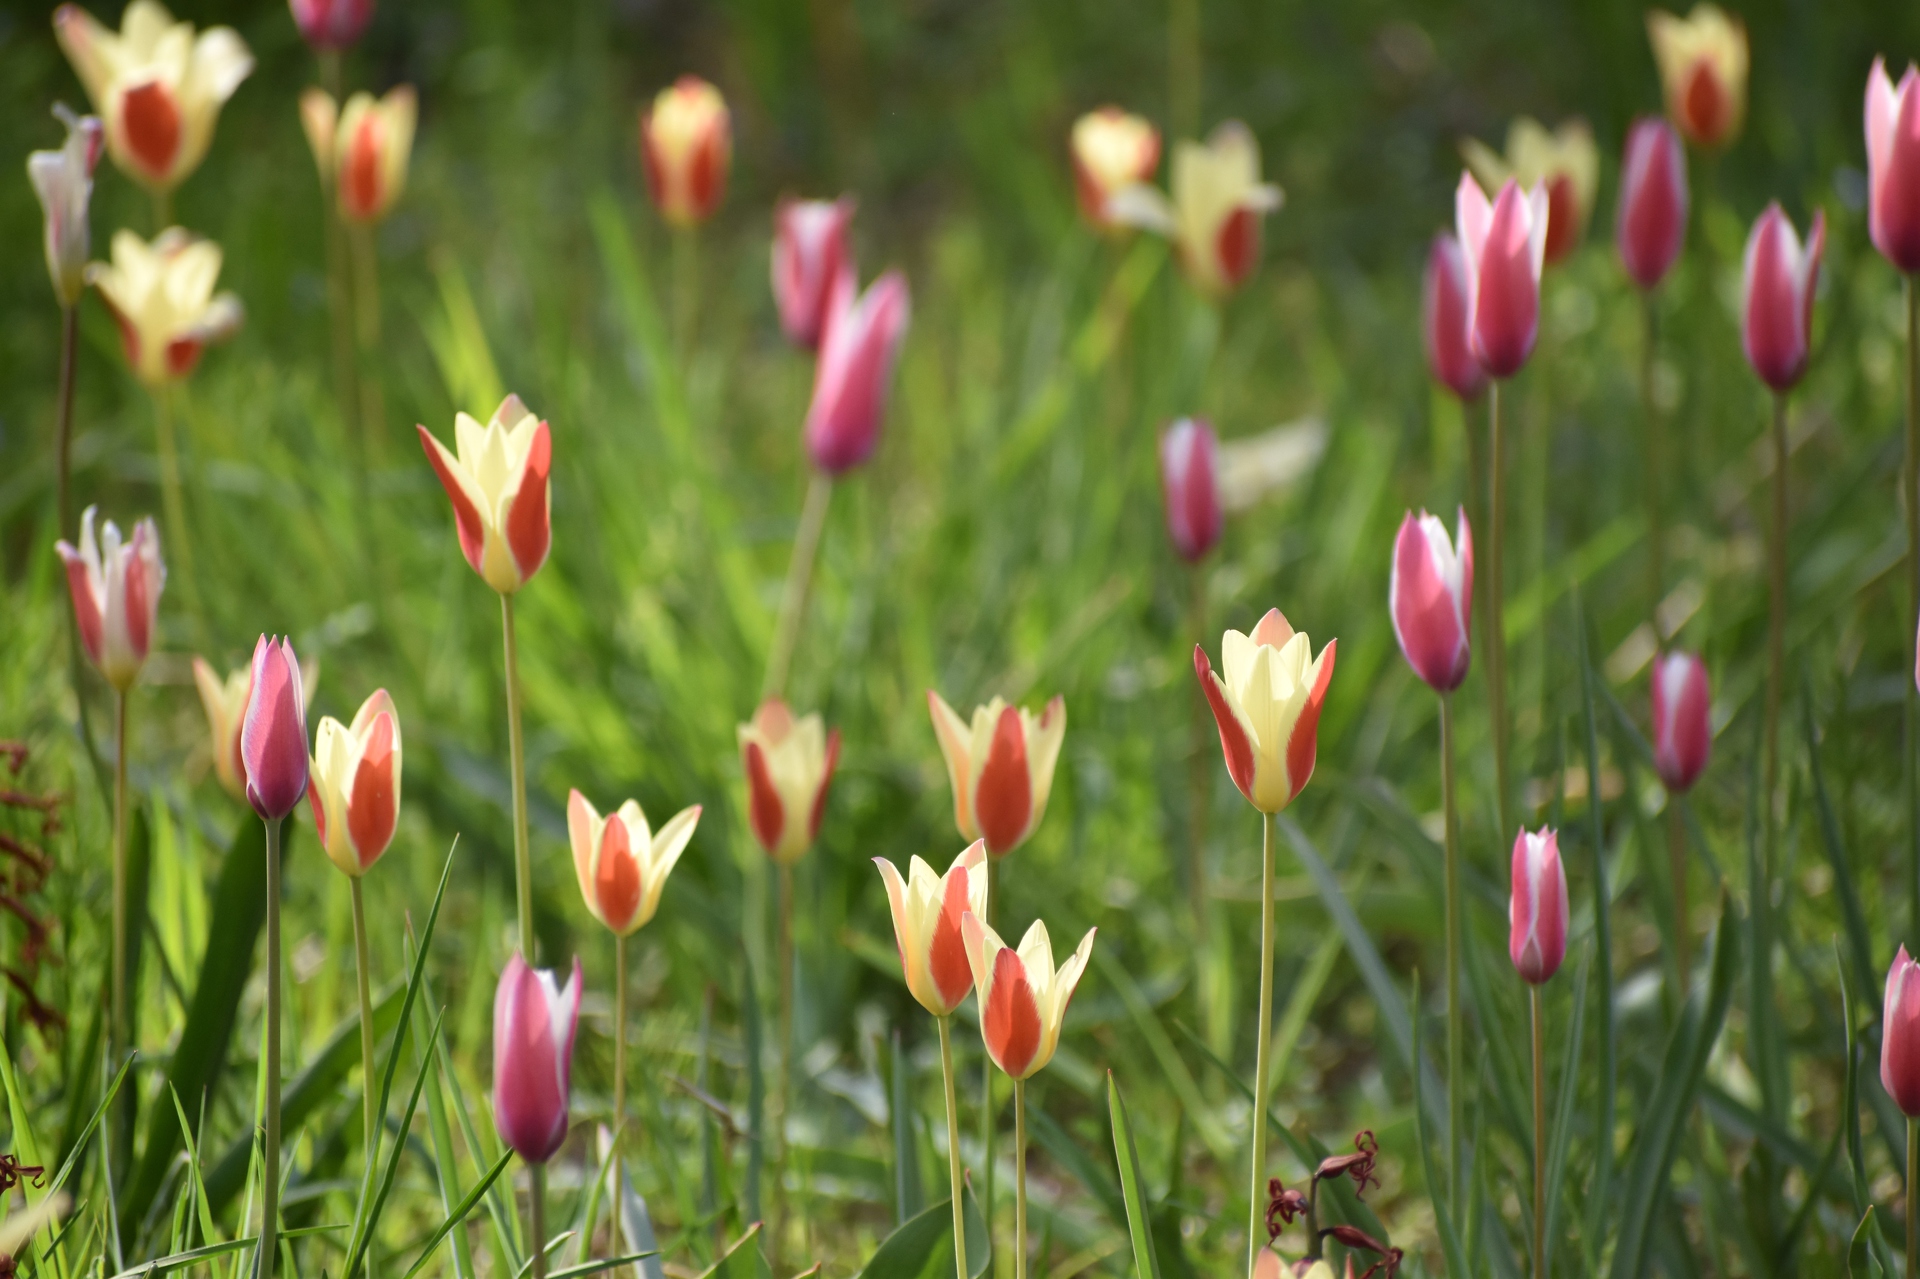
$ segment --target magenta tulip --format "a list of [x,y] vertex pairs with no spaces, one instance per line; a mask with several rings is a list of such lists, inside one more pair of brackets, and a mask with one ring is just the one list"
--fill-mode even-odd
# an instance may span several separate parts
[[1884,1088],[1902,1112],[1910,1118],[1920,1117],[1920,970],[1920,964],[1913,960],[1902,944],[1887,976],[1883,1013],[1881,1079]]
[[1424,511],[1406,514],[1396,540],[1389,590],[1390,615],[1402,652],[1418,676],[1438,692],[1450,692],[1464,681],[1470,665],[1470,623],[1473,576],[1473,551],[1470,527],[1463,509],[1457,513],[1457,543],[1449,538],[1442,520]]
[[816,467],[835,477],[865,462],[876,446],[887,405],[894,365],[911,316],[907,282],[899,272],[889,271],[873,283],[855,300],[853,274],[844,271],[834,285],[828,320],[821,340],[812,401],[805,425],[805,444]]
[[61,539],[55,548],[64,563],[79,636],[86,655],[114,688],[123,691],[134,683],[149,653],[158,623],[158,603],[166,579],[157,530],[151,518],[140,520],[125,543],[113,521],[105,522],[99,542],[94,534],[95,506],[83,513],[80,548]]
[[1689,200],[1684,149],[1672,126],[1659,117],[1642,117],[1632,125],[1627,141],[1616,221],[1616,243],[1627,273],[1643,291],[1656,288],[1679,256],[1685,237]]
[[1465,258],[1472,351],[1482,367],[1492,378],[1509,378],[1523,367],[1537,340],[1541,281],[1549,219],[1549,198],[1544,184],[1525,192],[1512,178],[1505,182],[1491,204],[1470,173],[1463,173],[1456,195],[1457,231]]
[[781,201],[775,211],[775,235],[772,251],[772,285],[784,334],[796,345],[810,350],[819,347],[835,287],[842,273],[852,273],[853,263],[847,240],[848,227],[855,208],[851,196],[834,201]]
[[1182,418],[1163,432],[1160,442],[1161,479],[1169,534],[1179,556],[1191,563],[1203,559],[1221,538],[1224,519],[1218,484],[1218,443],[1211,425],[1204,419]]
[[1433,239],[1423,278],[1423,338],[1430,374],[1462,401],[1474,400],[1485,387],[1486,375],[1472,350],[1470,296],[1465,255],[1457,235],[1441,231]]
[[1653,667],[1652,690],[1653,744],[1655,767],[1668,791],[1678,793],[1690,789],[1708,763],[1712,740],[1708,676],[1703,662],[1697,654],[1675,651],[1657,659]]
[[1744,254],[1742,343],[1747,358],[1759,377],[1778,393],[1790,390],[1803,375],[1809,358],[1812,308],[1824,244],[1825,232],[1824,214],[1816,211],[1805,248],[1777,201],[1769,205],[1752,228]]
[[1909,274],[1920,273],[1920,72],[1910,63],[1897,88],[1891,82],[1883,58],[1876,58],[1869,78],[1864,109],[1869,175],[1869,230],[1874,245],[1897,269]]
[[292,811],[307,791],[309,762],[301,672],[290,641],[262,636],[257,641],[241,737],[241,753],[245,768],[247,798],[257,814],[267,821],[278,821]]
[[1549,827],[1537,832],[1520,831],[1512,853],[1510,915],[1510,958],[1521,978],[1531,984],[1541,985],[1554,975],[1565,957],[1568,923],[1568,897],[1564,870],[1557,848],[1557,833]]
[[340,50],[356,44],[372,17],[374,6],[373,0],[289,0],[289,7],[303,37],[309,45],[318,50]]
[[510,959],[497,987],[494,1011],[494,1104],[496,1124],[502,1140],[530,1164],[543,1164],[559,1150],[568,1132],[571,1064],[582,984],[581,966],[576,956],[567,986],[558,988],[553,972],[529,968],[517,951]]

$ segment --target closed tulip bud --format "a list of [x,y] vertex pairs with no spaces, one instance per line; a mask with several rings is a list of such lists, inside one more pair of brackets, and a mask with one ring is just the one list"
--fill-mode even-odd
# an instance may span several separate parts
[[508,394],[484,427],[463,411],[455,416],[457,454],[449,451],[422,425],[416,426],[421,442],[454,508],[459,544],[470,566],[500,595],[514,594],[544,566],[551,544],[549,483],[552,451],[549,424],[529,411],[517,395]]
[[834,292],[843,274],[853,273],[853,261],[848,241],[848,228],[856,206],[849,195],[834,201],[808,200],[782,200],[775,211],[775,233],[772,250],[772,285],[783,331],[793,344],[808,349],[817,349],[829,318]]
[[839,731],[827,731],[818,712],[796,719],[784,701],[773,697],[760,705],[751,722],[737,726],[737,736],[748,786],[750,826],[759,844],[779,864],[790,865],[806,852],[817,836],[840,749]]
[[1549,827],[1535,833],[1522,830],[1516,838],[1512,855],[1510,913],[1510,959],[1523,980],[1533,985],[1543,984],[1555,974],[1564,959],[1567,938],[1568,898],[1564,869],[1557,849],[1557,833]]
[[936,691],[927,691],[932,723],[947,767],[954,797],[956,824],[963,838],[984,841],[988,854],[996,859],[1006,856],[1033,835],[1044,815],[1066,727],[1064,699],[1055,695],[1037,716],[998,697],[974,709],[970,725]]
[[1198,562],[1220,541],[1224,523],[1218,480],[1218,443],[1211,425],[1203,419],[1182,418],[1166,430],[1160,438],[1160,471],[1169,534],[1178,554],[1189,562]]
[[374,7],[374,0],[289,0],[290,11],[305,41],[316,50],[340,50],[350,47],[358,41],[372,18]]
[[1171,199],[1143,182],[1126,186],[1110,195],[1106,208],[1112,221],[1151,229],[1172,239],[1189,280],[1205,294],[1220,298],[1246,282],[1259,262],[1263,216],[1280,208],[1284,198],[1279,187],[1260,181],[1260,151],[1253,133],[1240,121],[1227,121],[1215,129],[1206,143],[1182,142],[1174,149]]
[[[193,660],[193,673],[209,726],[210,752],[215,775],[221,786],[237,801],[246,802],[246,765],[241,749],[241,737],[251,685],[251,664],[243,665],[223,676],[209,663],[197,655]],[[300,664],[303,705],[311,705],[318,680],[319,663],[316,659]]]
[[717,87],[689,74],[660,92],[640,117],[641,151],[649,189],[658,211],[671,225],[689,227],[706,220],[717,210],[724,197],[731,158],[731,132],[729,111]]
[[1901,945],[1887,976],[1883,1013],[1881,1079],[1884,1089],[1908,1118],[1920,1117],[1920,963],[1916,963]]
[[1090,929],[1072,955],[1056,971],[1046,926],[1037,919],[1030,927],[1017,950],[1006,946],[996,932],[969,910],[962,918],[963,939],[979,1002],[982,1035],[988,1054],[996,1065],[1012,1079],[1025,1080],[1043,1068],[1054,1055],[1067,1008],[1088,963],[1097,929]]
[[1669,791],[1677,794],[1691,788],[1708,763],[1712,740],[1709,687],[1705,664],[1696,653],[1674,652],[1657,659],[1653,667],[1652,686],[1653,743],[1655,768]]
[[493,1034],[494,1069],[493,1092],[496,1127],[503,1142],[529,1164],[545,1164],[565,1142],[569,1124],[571,1066],[583,978],[578,957],[574,959],[570,979],[562,989],[551,971],[531,969],[516,951],[501,975],[495,998]]
[[816,468],[836,477],[866,461],[876,446],[887,408],[893,371],[911,316],[907,281],[898,271],[889,271],[874,281],[856,301],[851,271],[837,277],[819,350],[813,394],[805,424],[805,445]]
[[1509,178],[1491,204],[1471,174],[1463,174],[1457,191],[1456,210],[1457,231],[1466,261],[1472,348],[1478,363],[1494,378],[1510,378],[1524,366],[1537,340],[1541,280],[1549,218],[1548,196],[1543,186],[1526,191]]
[[680,811],[655,835],[638,803],[630,799],[604,818],[577,789],[570,792],[568,808],[568,832],[577,877],[585,904],[596,919],[618,936],[630,936],[655,916],[666,881],[693,835],[702,811],[698,804]]
[[1081,115],[1072,128],[1070,142],[1076,195],[1082,216],[1094,227],[1105,231],[1117,225],[1109,213],[1108,202],[1114,193],[1131,184],[1151,182],[1159,161],[1161,142],[1159,133],[1148,120],[1112,105]]
[[1309,781],[1315,765],[1318,722],[1335,663],[1337,641],[1330,641],[1315,658],[1307,633],[1295,631],[1278,609],[1270,609],[1249,635],[1228,629],[1222,640],[1222,671],[1217,675],[1201,645],[1194,646],[1195,669],[1215,720],[1229,773],[1237,788],[1261,813],[1274,814],[1286,808]]
[[951,1015],[973,989],[973,978],[962,930],[963,917],[985,911],[987,889],[985,843],[977,839],[956,858],[944,875],[938,875],[917,855],[911,858],[909,874],[905,881],[892,863],[883,858],[874,859],[886,886],[904,978],[913,997],[936,1018]]
[[1467,277],[1466,258],[1457,235],[1443,231],[1434,236],[1423,277],[1422,319],[1424,347],[1431,376],[1463,402],[1475,399],[1485,387],[1486,375],[1472,349],[1471,291]]
[[1689,203],[1686,163],[1679,139],[1665,120],[1645,116],[1634,122],[1627,139],[1616,220],[1616,243],[1629,277],[1644,291],[1656,288],[1678,257],[1684,244]]
[[106,521],[98,543],[94,534],[95,506],[84,511],[79,549],[62,539],[55,547],[64,564],[78,632],[88,658],[115,689],[123,692],[137,680],[157,630],[158,607],[166,576],[157,530],[150,517],[135,524],[132,538],[124,542],[115,523]]
[[1897,88],[1892,84],[1883,58],[1876,58],[1867,84],[1865,122],[1869,175],[1869,229],[1874,245],[1897,269],[1909,274],[1920,273],[1920,71],[1910,62]]
[[76,4],[62,4],[53,15],[56,36],[104,124],[109,152],[120,170],[154,191],[169,191],[195,169],[207,153],[220,108],[255,67],[251,53],[235,31],[222,25],[196,34],[192,23],[177,22],[157,0],[135,0],[125,8],[119,32],[106,28]]
[[94,171],[103,143],[103,125],[95,116],[76,117],[65,105],[55,105],[54,112],[66,127],[67,135],[61,150],[32,151],[28,159],[28,172],[43,210],[45,258],[60,305],[70,308],[77,303],[85,283],[85,270],[90,251],[89,207]]
[[404,188],[417,119],[417,95],[410,85],[399,85],[377,100],[366,92],[355,93],[339,111],[330,95],[317,88],[306,90],[301,99],[302,123],[325,183],[333,191],[340,214],[347,222],[364,225],[378,222],[388,214]]
[[290,641],[260,636],[253,657],[248,696],[241,730],[241,754],[245,770],[247,799],[258,815],[271,822],[291,813],[307,790],[309,777],[304,695],[298,662]]
[[231,292],[214,293],[222,263],[220,246],[177,227],[165,230],[150,243],[128,230],[119,230],[111,241],[111,263],[91,263],[85,277],[100,293],[117,323],[128,363],[142,382],[153,388],[187,376],[196,365],[205,347],[231,336],[245,316],[239,300]]
[[1745,112],[1750,56],[1745,26],[1712,3],[1700,3],[1685,19],[1660,10],[1647,14],[1648,31],[1662,83],[1668,116],[1692,144],[1712,150],[1731,142],[1738,132]]
[[1462,145],[1469,167],[1486,188],[1497,189],[1511,179],[1523,189],[1544,188],[1547,197],[1548,211],[1543,261],[1549,266],[1563,261],[1583,241],[1598,190],[1599,155],[1589,126],[1581,119],[1568,120],[1551,132],[1533,118],[1521,117],[1510,126],[1505,155],[1499,154],[1472,138]]
[[1762,381],[1777,392],[1789,391],[1804,375],[1811,348],[1812,311],[1824,245],[1825,227],[1823,211],[1815,213],[1805,248],[1777,201],[1768,207],[1754,224],[1746,245],[1743,268],[1743,347],[1748,361]]
[[1442,520],[1423,511],[1405,516],[1396,540],[1389,590],[1390,615],[1402,652],[1418,676],[1438,692],[1449,692],[1463,683],[1470,666],[1470,623],[1473,568],[1471,532],[1463,509],[1457,513],[1457,545],[1449,538]]
[[316,729],[314,754],[311,762],[309,798],[321,843],[330,859],[347,875],[357,878],[365,874],[386,851],[396,831],[401,795],[402,744],[399,720],[390,695],[382,688],[365,700],[349,727],[329,716],[321,719]]

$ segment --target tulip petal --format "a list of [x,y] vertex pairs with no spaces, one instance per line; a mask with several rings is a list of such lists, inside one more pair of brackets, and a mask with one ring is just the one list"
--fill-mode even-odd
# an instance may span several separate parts
[[1213,670],[1203,648],[1197,643],[1193,652],[1196,674],[1215,720],[1229,775],[1238,789],[1251,801],[1254,776],[1254,758],[1249,732],[1228,699],[1223,686]]
[[991,993],[982,1014],[982,1031],[987,1047],[1002,1070],[1013,1078],[1025,1078],[1040,1046],[1041,1024],[1034,996],[1025,968],[1016,952],[1003,947],[995,956]]
[[549,425],[542,420],[536,428],[518,486],[504,517],[504,535],[523,582],[532,577],[544,565],[550,549],[549,478],[551,463],[551,442]]
[[974,811],[990,854],[1000,856],[1013,849],[1027,835],[1033,810],[1032,777],[1028,767],[1026,738],[1018,707],[1006,706],[994,725],[986,760],[981,767],[974,799]]
[[744,753],[749,790],[749,820],[756,837],[764,849],[771,851],[780,846],[786,820],[784,806],[768,766],[765,754],[758,742],[747,742]]
[[1315,663],[1311,688],[1306,701],[1294,723],[1286,747],[1287,773],[1290,789],[1289,799],[1296,797],[1310,779],[1315,765],[1317,744],[1317,727],[1326,691],[1334,668],[1338,640],[1330,640]]
[[457,459],[421,424],[417,428],[423,447],[453,506],[458,538],[463,554],[475,572],[481,573],[485,546],[485,529],[481,514],[483,499],[472,479]]
[[979,833],[973,819],[968,787],[971,774],[970,742],[971,734],[969,726],[936,691],[929,689],[927,693],[929,711],[936,737],[946,763],[954,798],[956,827],[964,838],[978,839]]
[[347,829],[362,868],[370,867],[385,851],[395,833],[398,809],[399,758],[393,716],[383,712],[376,717],[365,741],[359,764],[348,791]]

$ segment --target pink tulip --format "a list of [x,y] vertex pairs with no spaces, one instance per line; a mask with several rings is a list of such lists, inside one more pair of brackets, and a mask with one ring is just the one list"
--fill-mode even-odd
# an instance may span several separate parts
[[567,986],[559,989],[552,971],[532,969],[516,951],[500,977],[494,1008],[494,1105],[496,1125],[502,1140],[529,1164],[543,1164],[559,1150],[568,1132],[571,1064],[582,986],[581,966],[576,956]]
[[893,368],[910,319],[910,302],[906,280],[899,272],[889,271],[873,283],[855,300],[853,274],[842,273],[832,289],[829,316],[821,341],[812,401],[805,425],[805,444],[817,468],[835,477],[865,462],[876,446],[887,405]]
[[1789,391],[1803,375],[1809,357],[1812,307],[1825,238],[1824,214],[1816,211],[1804,251],[1793,225],[1776,201],[1769,205],[1753,226],[1744,252],[1742,344],[1748,361],[1762,380],[1777,392]]
[[262,635],[257,642],[241,736],[241,753],[245,768],[247,801],[265,821],[278,821],[293,810],[307,790],[309,774],[304,698],[299,667],[290,640],[278,640]]
[[1162,433],[1160,444],[1161,479],[1169,533],[1178,554],[1190,563],[1199,561],[1220,541],[1224,518],[1219,496],[1217,438],[1207,420],[1183,417]]
[[53,110],[68,132],[61,150],[34,151],[28,158],[28,172],[44,214],[44,246],[49,272],[62,307],[76,305],[84,286],[90,243],[88,214],[95,167],[104,145],[104,129],[100,119],[92,115],[80,117],[60,103]]
[[98,545],[94,535],[95,506],[83,513],[81,543],[77,550],[63,539],[55,546],[66,567],[68,584],[81,641],[88,658],[115,688],[123,691],[134,683],[148,655],[157,629],[158,603],[166,579],[157,530],[150,517],[135,524],[132,539],[124,543],[114,522],[106,521]]
[[374,6],[373,0],[289,0],[289,8],[303,37],[311,47],[321,50],[339,50],[349,47],[358,41],[372,17]]
[[1423,279],[1423,337],[1429,369],[1433,377],[1463,401],[1475,399],[1485,387],[1486,375],[1473,352],[1471,334],[1470,294],[1465,256],[1458,238],[1453,233],[1439,232],[1432,242]]
[[1616,222],[1616,244],[1628,274],[1643,291],[1656,288],[1678,257],[1684,242],[1689,203],[1685,158],[1681,142],[1670,124],[1658,117],[1643,117],[1632,125],[1627,142]]
[[1888,974],[1883,1011],[1881,1079],[1884,1088],[1904,1115],[1920,1118],[1920,980],[1916,973],[1920,966],[1901,945]]
[[1874,245],[1897,269],[1909,274],[1920,273],[1920,72],[1910,63],[1896,90],[1888,75],[1883,58],[1876,58],[1869,79],[1864,110],[1869,172],[1869,229]]
[[1567,883],[1557,847],[1557,833],[1549,827],[1535,833],[1522,830],[1516,838],[1512,856],[1510,914],[1510,958],[1522,979],[1538,986],[1554,976],[1565,956],[1568,922]]
[[782,201],[775,211],[775,235],[772,252],[772,285],[784,332],[796,346],[816,350],[827,321],[834,290],[841,275],[854,269],[846,234],[855,207],[851,197],[844,196],[836,201]]
[[1652,689],[1653,745],[1656,770],[1670,793],[1683,792],[1691,787],[1706,767],[1711,749],[1710,701],[1707,671],[1699,655],[1673,651],[1657,660],[1653,668]]
[[1463,683],[1470,665],[1470,625],[1473,566],[1471,531],[1463,509],[1457,513],[1457,544],[1449,538],[1442,520],[1423,511],[1417,516],[1406,514],[1396,540],[1389,592],[1390,615],[1402,651],[1418,676],[1438,692],[1449,692]]
[[1512,178],[1503,184],[1491,204],[1470,173],[1463,173],[1456,197],[1456,227],[1465,258],[1472,351],[1490,377],[1506,379],[1519,371],[1530,355],[1537,339],[1541,280],[1549,219],[1549,198],[1544,184],[1525,192]]

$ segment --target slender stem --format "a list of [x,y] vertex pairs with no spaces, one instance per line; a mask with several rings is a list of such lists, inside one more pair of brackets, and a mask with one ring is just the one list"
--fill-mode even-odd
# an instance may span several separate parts
[[352,273],[355,333],[361,358],[354,373],[360,389],[360,428],[368,455],[376,459],[381,456],[385,440],[383,395],[378,372],[382,326],[377,252],[373,225],[357,224],[347,228]]
[[816,470],[810,481],[790,558],[773,642],[763,680],[762,700],[783,695],[794,651],[808,602],[813,568],[832,493],[833,477]]
[[1906,1234],[1905,1267],[1906,1279],[1915,1279],[1920,1273],[1920,1121],[1910,1116],[1907,1120],[1907,1164],[1905,1184],[1906,1198]]
[[[982,1100],[981,1119],[982,1177],[979,1204],[987,1229],[987,1249],[986,1268],[991,1272],[993,1263],[993,1229],[996,1182],[995,1151],[997,1128],[997,1113],[994,1096],[995,1070],[990,1055],[982,1052]],[[990,855],[987,864],[986,924],[990,928],[997,928],[996,915],[1000,897],[1000,861]]]
[[1275,814],[1267,813],[1263,815],[1261,914],[1261,952],[1256,1047],[1256,1067],[1249,1225],[1249,1277],[1254,1274],[1263,1240],[1264,1190],[1267,1149],[1267,1115],[1270,1091],[1269,1069],[1271,1032],[1275,851]]
[[334,49],[322,49],[317,51],[317,58],[322,86],[336,101],[342,96],[342,71],[340,50]]
[[940,1017],[935,1020],[938,1027],[945,1094],[948,1136],[951,1196],[957,1279],[970,1279],[967,1261],[963,1201],[963,1175],[961,1158],[955,1070],[951,1048],[950,1017]]
[[1643,294],[1644,337],[1640,373],[1640,388],[1646,435],[1645,459],[1647,471],[1645,480],[1648,511],[1648,568],[1649,580],[1648,619],[1658,635],[1661,628],[1658,612],[1665,590],[1665,558],[1662,493],[1667,465],[1663,422],[1656,406],[1654,384],[1658,336],[1658,311],[1655,294],[1650,291]]
[[512,594],[501,594],[508,716],[514,828],[515,872],[520,949],[527,964],[535,963],[535,944],[527,808],[526,810],[524,748],[517,671],[517,648]]
[[530,1242],[532,1279],[545,1279],[547,1272],[546,1244],[547,1240],[546,1215],[546,1167],[544,1163],[537,1163],[530,1166],[530,1221],[532,1238]]
[[57,480],[59,533],[62,538],[73,536],[75,528],[71,489],[72,414],[77,362],[77,305],[63,305],[62,311],[56,429]]
[[128,950],[127,853],[128,827],[127,733],[127,690],[115,689],[115,761],[112,867],[112,962],[111,1025],[112,1059],[119,1062],[128,1046],[127,964]]
[[158,236],[162,231],[173,225],[173,200],[171,190],[153,189],[151,195],[154,224],[154,235]]
[[672,262],[674,295],[675,344],[684,377],[692,360],[697,322],[700,267],[698,230],[693,227],[676,227],[673,232]]
[[1776,393],[1773,404],[1772,428],[1773,462],[1771,486],[1772,514],[1768,535],[1769,601],[1768,660],[1764,702],[1763,877],[1762,891],[1771,899],[1776,862],[1777,829],[1776,800],[1779,756],[1778,723],[1782,695],[1787,582],[1786,549],[1788,511],[1787,496],[1788,437],[1786,396]]
[[162,385],[151,388],[156,415],[156,434],[170,555],[178,567],[189,611],[198,626],[204,622],[184,501],[181,471],[172,410],[172,393],[169,387]]
[[[1905,282],[1907,313],[1906,424],[1902,479],[1907,540],[1906,572],[1910,589],[1907,631],[1917,646],[1912,668],[1920,673],[1920,281],[1910,275]],[[1906,680],[1903,779],[1907,815],[1909,863],[1907,877],[1909,927],[1911,936],[1920,937],[1920,691],[1913,680]]]
[[1668,813],[1667,827],[1669,859],[1673,893],[1675,928],[1675,952],[1679,978],[1678,1002],[1684,1003],[1690,982],[1690,911],[1688,902],[1687,867],[1684,819],[1680,806],[1681,800],[1679,794],[1669,794],[1667,803]]
[[356,959],[363,1073],[363,1120],[365,1160],[370,1168],[377,1158],[378,1118],[375,1111],[375,1082],[376,1078],[374,1025],[371,994],[369,949],[361,877],[352,875],[349,879],[351,890],[352,919]]
[[1504,629],[1504,538],[1505,516],[1504,450],[1501,407],[1501,382],[1495,381],[1489,384],[1489,576],[1487,629],[1489,689],[1494,742],[1497,812],[1501,827],[1496,840],[1497,847],[1511,830],[1508,760],[1509,732],[1507,713],[1506,639]]
[[[1189,803],[1188,888],[1197,943],[1204,941],[1208,933],[1208,904],[1206,880],[1205,847],[1216,755],[1209,740],[1213,721],[1204,692],[1196,688],[1190,691],[1190,736],[1188,760]],[[1195,637],[1207,634],[1207,574],[1203,563],[1191,566],[1192,590],[1190,604],[1189,629]],[[1196,993],[1204,1010],[1206,995],[1204,982],[1196,982]],[[1196,946],[1196,964],[1202,950]]]
[[1456,1216],[1461,1212],[1464,1078],[1464,1012],[1460,991],[1461,951],[1461,900],[1455,776],[1454,730],[1450,691],[1442,693],[1440,722],[1444,821],[1445,937],[1445,971],[1447,1022],[1448,1160],[1449,1193]]
[[1015,1226],[1015,1279],[1026,1279],[1027,1267],[1027,1213],[1026,1164],[1025,1079],[1015,1078],[1013,1085],[1015,1121],[1016,1217]]
[[[1482,488],[1486,465],[1481,433],[1476,422],[1476,407],[1479,401],[1461,401],[1461,424],[1466,443],[1465,505],[1471,529],[1483,537],[1488,530]],[[1484,589],[1472,596],[1470,625],[1477,629],[1482,644],[1486,642],[1487,593]]]
[[1198,135],[1200,121],[1201,73],[1200,0],[1171,0],[1168,23],[1169,83],[1170,117],[1179,136],[1190,137]]
[[1534,1149],[1533,1156],[1533,1273],[1535,1279],[1546,1279],[1546,1161],[1547,1139],[1544,1024],[1541,987],[1537,984],[1529,984],[1531,1030]]
[[622,1150],[625,1144],[628,984],[627,939],[626,935],[616,935],[616,970],[614,1023],[613,1156],[613,1205],[611,1229],[616,1250],[623,1235],[623,1217],[620,1209],[624,1169]]
[[278,1259],[277,1247],[281,1152],[281,984],[282,950],[280,901],[282,817],[266,820],[266,958],[267,980],[266,1003],[266,1078],[264,1126],[263,1192],[259,1276],[270,1279]]
[[779,975],[777,1044],[778,1064],[773,1130],[776,1136],[774,1170],[774,1228],[769,1238],[769,1263],[776,1274],[780,1273],[779,1260],[788,1207],[785,1187],[787,1155],[786,1126],[790,1093],[794,968],[793,917],[794,882],[791,864],[781,863],[778,868],[778,929],[777,940]]

